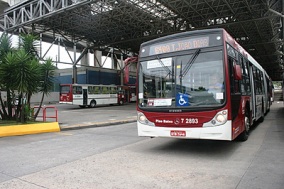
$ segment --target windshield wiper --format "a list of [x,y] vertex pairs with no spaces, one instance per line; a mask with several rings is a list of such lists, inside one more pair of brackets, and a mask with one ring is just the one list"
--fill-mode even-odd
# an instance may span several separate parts
[[165,65],[158,55],[156,57],[159,62],[163,67],[164,68],[170,73],[173,72],[166,66]]
[[160,59],[158,55],[156,57],[159,62],[166,71],[168,71],[167,75],[171,74],[171,70],[166,66],[164,64],[161,59]]
[[180,75],[181,78],[187,74],[187,73],[190,69],[195,60],[199,54],[201,50],[202,49],[197,49],[190,59],[189,60],[185,66],[185,67],[181,74]]

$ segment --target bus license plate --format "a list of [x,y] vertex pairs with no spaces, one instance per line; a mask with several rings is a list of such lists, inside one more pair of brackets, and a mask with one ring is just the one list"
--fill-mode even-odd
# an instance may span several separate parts
[[176,136],[185,137],[186,136],[186,132],[185,131],[177,130],[171,130],[170,133],[171,136]]

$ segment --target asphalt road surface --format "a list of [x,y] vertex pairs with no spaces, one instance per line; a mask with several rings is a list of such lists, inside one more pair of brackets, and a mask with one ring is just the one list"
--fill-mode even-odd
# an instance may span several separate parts
[[[81,125],[82,126],[87,125],[91,125],[95,123],[110,122],[121,120],[135,120],[135,122],[137,118],[136,107],[136,103],[129,103],[122,105],[110,105],[98,106],[94,108],[81,108],[76,105],[56,104],[47,106],[50,107],[55,107],[58,111],[58,121],[60,126],[65,127]],[[55,112],[53,108],[47,108],[47,117],[51,117],[55,116]],[[55,118],[47,118],[47,121],[55,121]],[[43,117],[38,117],[39,122]]]
[[0,138],[0,188],[25,189],[38,189],[47,188],[51,189],[72,188],[128,188],[132,189],[157,188],[193,188],[210,189],[214,188],[237,189],[255,188],[266,189],[282,189],[284,185],[284,126],[283,107],[274,104],[269,114],[265,117],[265,121],[253,129],[248,140],[244,142],[235,142],[200,140],[187,140],[167,138],[146,138],[138,137],[136,123],[131,123],[119,125],[66,131],[62,132]]

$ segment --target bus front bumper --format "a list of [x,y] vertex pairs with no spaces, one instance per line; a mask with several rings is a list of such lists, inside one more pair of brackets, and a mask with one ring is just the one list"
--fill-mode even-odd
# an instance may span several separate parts
[[[231,141],[232,139],[232,125],[231,121],[228,120],[225,124],[218,126],[207,127],[195,128],[188,128],[166,127],[159,127],[144,125],[137,121],[138,135],[138,136],[153,137],[165,137],[174,138],[195,139],[201,139],[222,140],[226,140]],[[178,134],[181,133],[183,134]]]

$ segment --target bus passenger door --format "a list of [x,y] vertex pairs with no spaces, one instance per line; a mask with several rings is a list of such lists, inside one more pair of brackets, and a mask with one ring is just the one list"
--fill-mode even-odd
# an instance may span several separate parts
[[83,105],[86,106],[88,105],[88,94],[87,89],[83,89]]
[[234,68],[237,64],[237,62],[234,58],[230,57],[229,58],[229,65],[230,83],[231,101],[231,107],[232,119],[234,122],[238,122],[241,120],[237,120],[238,116],[239,108],[240,110],[241,100],[241,95],[240,84],[240,80],[237,80],[235,77]]

